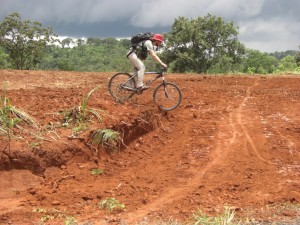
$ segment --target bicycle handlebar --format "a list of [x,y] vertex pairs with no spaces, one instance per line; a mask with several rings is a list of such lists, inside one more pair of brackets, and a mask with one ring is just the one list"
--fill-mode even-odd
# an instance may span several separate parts
[[164,74],[162,73],[167,71],[167,68],[161,68],[160,71],[146,71],[145,74]]
[[167,71],[167,67],[162,67],[161,70],[161,72],[166,72]]

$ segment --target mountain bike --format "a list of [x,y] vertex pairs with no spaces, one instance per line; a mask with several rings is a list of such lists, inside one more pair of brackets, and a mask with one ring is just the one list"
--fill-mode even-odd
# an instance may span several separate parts
[[[158,85],[155,89],[153,93],[153,101],[158,105],[161,110],[168,111],[173,110],[179,106],[182,100],[182,95],[181,91],[177,85],[166,81],[164,75],[164,69],[158,72],[145,72],[145,76],[150,75],[148,74],[156,75],[155,77],[145,82],[146,86],[150,86],[155,80],[161,78],[162,83]],[[110,94],[114,97],[116,101],[121,102],[131,98],[135,94],[141,95],[145,90],[141,90],[136,87],[137,78],[137,74],[133,75],[128,73],[121,72],[114,75],[109,79],[108,87]]]

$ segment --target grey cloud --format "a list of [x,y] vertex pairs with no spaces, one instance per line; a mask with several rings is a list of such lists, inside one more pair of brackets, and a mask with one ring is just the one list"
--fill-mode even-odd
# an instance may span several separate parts
[[240,29],[239,40],[244,43],[247,47],[269,52],[276,51],[282,51],[292,49],[297,50],[300,43],[300,28],[299,24],[300,20],[300,1],[298,0],[225,0],[149,0],[145,1],[137,0],[85,0],[87,1],[76,0],[0,0],[0,20],[12,12],[19,12],[23,19],[28,19],[52,26],[58,35],[77,37],[106,37],[110,36],[121,37],[127,37],[133,33],[141,31],[168,32],[170,30],[175,18],[182,16],[189,18],[196,18],[200,16],[204,16],[209,13],[213,15],[220,16],[227,21],[233,21]]
[[275,17],[280,18],[284,20],[287,18],[300,21],[300,12],[299,14],[300,8],[300,1],[298,0],[289,0],[285,1],[279,0],[266,0],[264,1],[263,10],[261,16],[261,17],[266,18],[271,18]]

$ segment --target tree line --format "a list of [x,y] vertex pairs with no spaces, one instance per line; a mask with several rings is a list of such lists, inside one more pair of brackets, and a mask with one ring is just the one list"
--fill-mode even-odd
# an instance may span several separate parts
[[[267,53],[263,53],[257,50],[248,49],[237,39],[238,31],[238,27],[231,22],[225,22],[222,18],[208,14],[207,16],[190,19],[183,17],[178,17],[174,22],[169,33],[165,33],[165,45],[159,52],[160,56],[168,65],[169,72],[180,73],[207,73],[205,74],[228,73],[267,74],[286,72],[300,72],[300,52],[290,50],[283,52]],[[81,71],[97,71],[101,72],[116,71],[131,71],[131,65],[125,56],[130,46],[130,40],[126,39],[106,38],[92,38],[74,40],[69,37],[60,41],[54,33],[51,27],[43,28],[41,23],[27,20],[22,20],[18,13],[13,13],[0,22],[0,69],[10,68],[31,70],[35,69],[46,70]],[[147,69],[152,70],[157,69],[155,63],[151,60],[146,60]]]

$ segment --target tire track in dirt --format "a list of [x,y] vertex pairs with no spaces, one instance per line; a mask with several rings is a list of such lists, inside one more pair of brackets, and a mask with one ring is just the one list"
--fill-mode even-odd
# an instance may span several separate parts
[[[124,221],[129,224],[133,224],[138,222],[146,217],[149,212],[156,211],[160,209],[164,205],[170,204],[172,202],[177,199],[179,199],[182,197],[181,193],[193,188],[194,184],[191,185],[192,180],[191,182],[190,179],[188,184],[185,180],[185,182],[178,182],[178,186],[176,188],[172,187],[174,186],[166,188],[161,196],[156,200],[152,202],[147,204],[143,207],[139,209],[129,213],[125,216]],[[178,133],[178,138],[174,137],[174,142],[171,143],[173,144],[168,146],[164,148],[167,148],[172,149],[172,146],[186,146],[190,141],[188,136],[189,130],[189,129],[192,125],[193,121],[191,120],[186,119],[185,122],[182,127],[182,131]],[[182,139],[182,134],[184,134],[188,137],[183,138]],[[194,171],[190,170],[187,172],[194,173],[192,172]],[[194,176],[197,174],[193,174]],[[184,139],[184,141],[181,140]],[[164,150],[161,151],[164,152]]]
[[[278,164],[278,173],[284,175],[282,176],[287,176],[295,173],[295,177],[300,175],[300,165],[299,163],[295,163],[295,159],[298,159],[300,156],[300,152],[299,152],[296,144],[292,138],[285,134],[279,129],[283,125],[279,126],[275,124],[286,124],[286,123],[297,124],[297,121],[293,120],[292,120],[286,116],[280,113],[277,114],[271,116],[274,118],[274,117],[280,120],[279,122],[275,123],[273,122],[271,127],[267,130],[269,130],[269,136],[267,137],[271,138],[272,136],[276,137],[276,140],[281,142],[280,143],[282,144],[282,148],[287,150],[286,152],[288,156],[285,157],[285,162],[284,164],[282,163],[283,159],[282,160],[280,156],[275,160],[274,164]],[[298,185],[300,184],[300,180],[293,181],[289,179],[287,183],[293,183]]]
[[[286,145],[290,154],[294,153],[296,148],[296,144],[286,135],[282,133],[277,125],[274,125],[271,127],[272,131],[269,131],[271,136],[277,133],[281,139],[285,142],[286,142]],[[273,119],[275,117],[280,120],[284,122],[283,123],[290,123],[295,124],[298,122],[293,120],[292,120],[284,115],[283,116],[280,112],[278,115],[272,115]],[[281,123],[282,125],[282,122],[280,122]],[[300,154],[299,152],[298,154]],[[267,131],[267,128],[266,129]]]
[[[14,183],[2,183],[3,188],[14,188],[22,190],[18,196],[16,190],[4,189],[2,196],[11,202],[6,206],[9,213],[0,213],[0,223],[29,224],[40,219],[31,209],[33,205],[37,207],[53,207],[52,202],[58,199],[62,204],[56,208],[63,210],[67,209],[81,221],[86,220],[99,224],[99,219],[103,218],[103,224],[114,224],[127,218],[129,222],[123,224],[131,224],[146,217],[153,219],[159,218],[164,219],[171,218],[184,220],[194,212],[197,206],[206,213],[214,214],[220,212],[227,203],[239,209],[241,213],[251,210],[259,210],[271,203],[277,204],[288,201],[299,203],[299,115],[297,111],[299,104],[299,78],[258,76],[196,76],[183,74],[174,78],[184,93],[184,99],[180,107],[165,117],[161,117],[162,125],[161,130],[151,131],[129,144],[129,148],[115,155],[102,157],[101,168],[105,170],[104,177],[91,175],[89,169],[95,166],[89,159],[73,153],[74,161],[61,168],[53,165],[47,172],[45,185],[31,189],[33,182],[25,183],[19,186]],[[13,104],[29,112],[45,125],[54,120],[48,113],[80,104],[83,95],[100,83],[105,87],[109,76],[101,73],[22,71],[2,71],[2,79],[9,76],[8,92]],[[129,122],[138,115],[142,108],[152,103],[152,96],[145,95],[136,102],[142,104],[133,107],[129,104],[120,106],[112,103],[111,97],[103,89],[90,99],[91,106],[112,112],[113,117],[103,122],[105,126],[119,124],[119,121]],[[112,214],[103,210],[96,210],[95,205],[102,199],[113,196],[126,204],[126,211]],[[41,149],[49,151],[51,157],[57,149],[68,150],[74,146],[74,140],[66,140],[66,144],[44,142]],[[15,199],[27,198],[19,210],[17,204],[5,196],[7,192]],[[294,120],[289,123],[277,120],[272,117],[276,111],[275,116],[288,115]],[[56,189],[52,182],[60,179],[66,175],[74,175],[74,179],[63,180]],[[32,149],[24,141],[24,151],[31,153]],[[23,181],[22,175],[16,169],[13,173],[19,174],[16,180]],[[256,215],[257,221],[267,215]],[[81,151],[91,151],[83,146]],[[37,194],[28,193],[29,188]],[[70,153],[63,157],[68,160]],[[290,150],[292,154],[286,153]]]
[[252,86],[248,87],[246,91],[246,95],[244,99],[234,114],[235,114],[237,124],[242,128],[243,133],[245,136],[247,140],[247,141],[250,145],[252,150],[256,156],[260,161],[265,163],[268,164],[273,164],[272,162],[262,157],[258,150],[258,149],[254,143],[254,141],[248,131],[245,125],[244,126],[243,115],[243,108],[246,104],[247,101],[250,97],[251,93],[251,89],[259,85],[258,79],[256,79],[254,84]]
[[[251,89],[259,85],[257,78],[254,84],[247,88],[245,97],[235,110],[231,110],[232,106],[228,105],[226,109],[229,113],[225,119],[219,124],[219,127],[224,128],[219,131],[216,136],[216,144],[213,148],[208,157],[211,159],[204,167],[199,166],[196,159],[191,159],[190,166],[188,170],[189,173],[193,174],[191,178],[186,182],[182,184],[178,184],[177,188],[171,187],[167,188],[159,198],[139,209],[129,213],[126,216],[125,221],[130,224],[135,223],[146,217],[149,212],[153,212],[159,210],[176,201],[186,197],[199,187],[199,184],[203,183],[204,176],[224,161],[234,145],[238,142],[245,137],[247,141],[250,145],[257,158],[264,163],[271,164],[271,163],[263,158],[259,153],[243,121],[243,113],[244,107],[251,94]],[[189,142],[189,128],[192,127],[195,121],[186,119],[184,123],[184,132],[181,132],[186,135],[184,144],[176,141],[172,144],[183,146]],[[174,138],[174,140],[182,140],[182,136],[181,138]],[[186,193],[183,196],[182,193]]]

